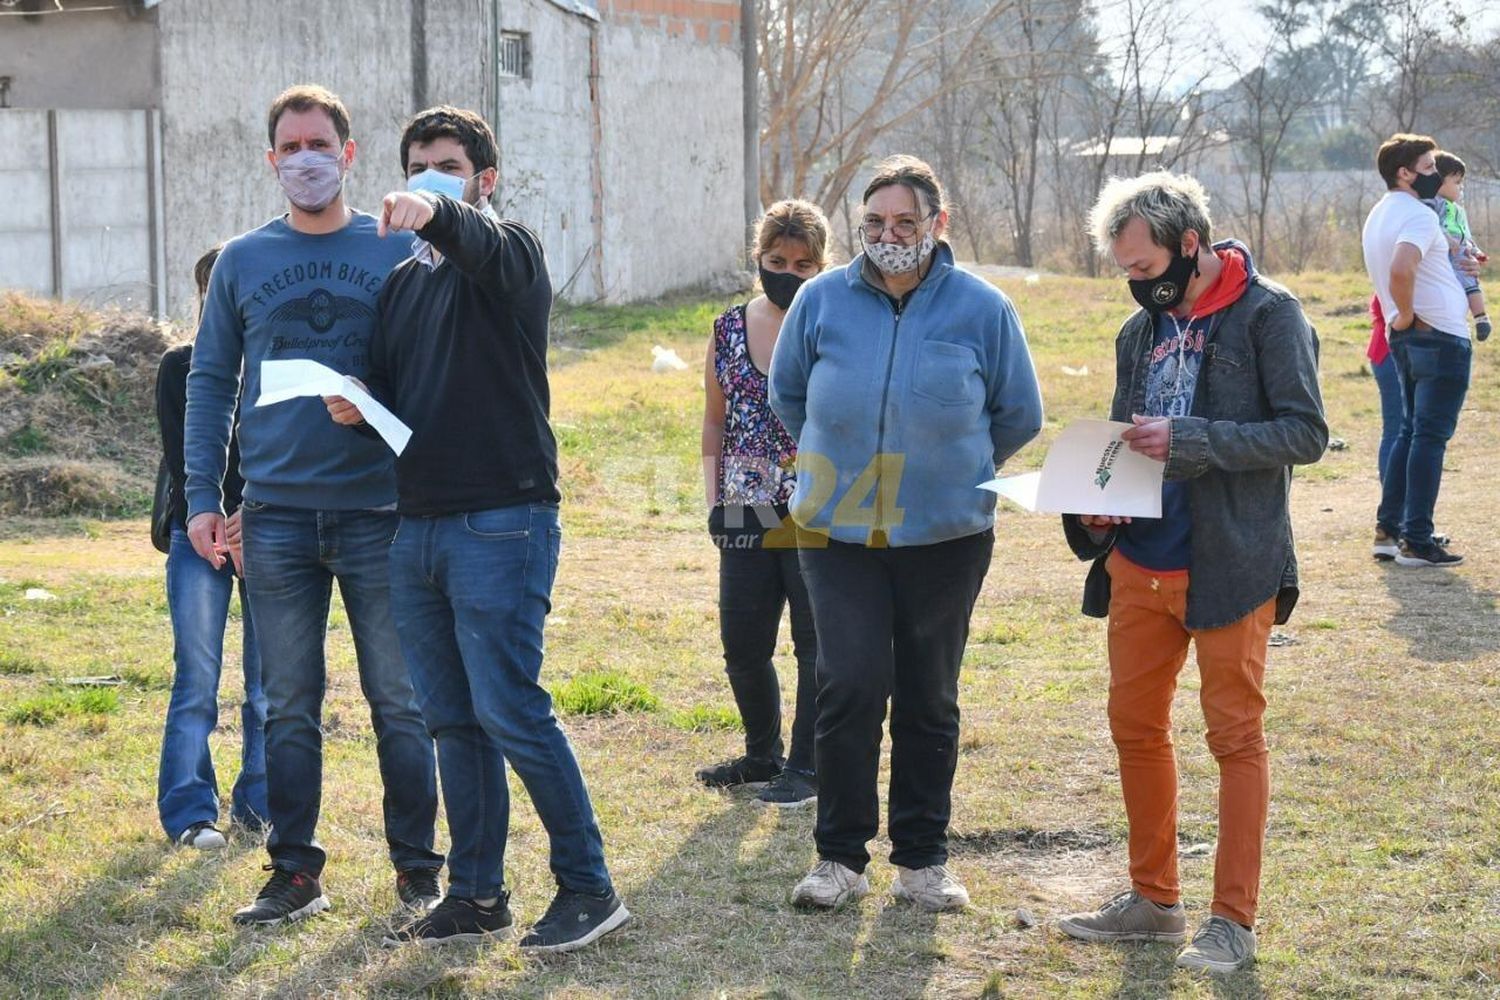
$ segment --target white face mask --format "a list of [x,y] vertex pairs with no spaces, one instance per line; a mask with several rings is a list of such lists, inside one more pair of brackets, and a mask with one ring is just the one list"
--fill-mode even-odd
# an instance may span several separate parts
[[935,249],[935,238],[929,233],[924,235],[918,244],[910,246],[897,243],[873,242],[865,241],[863,245],[864,251],[869,260],[885,275],[900,275],[909,273],[916,269],[929,258]]

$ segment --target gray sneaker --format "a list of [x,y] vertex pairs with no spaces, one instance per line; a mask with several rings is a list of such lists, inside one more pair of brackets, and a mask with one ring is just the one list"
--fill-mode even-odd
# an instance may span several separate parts
[[818,862],[814,867],[795,887],[791,895],[792,906],[832,909],[857,900],[869,893],[869,884],[866,876],[836,862],[824,859]]
[[933,865],[914,870],[895,865],[898,877],[892,882],[891,892],[896,899],[912,903],[928,912],[939,912],[964,909],[971,901],[966,889],[952,874],[945,865]]
[[1162,907],[1132,889],[1117,894],[1096,911],[1069,915],[1058,919],[1057,928],[1069,936],[1091,942],[1140,942],[1157,941],[1180,944],[1186,939],[1186,922],[1184,908],[1180,902],[1168,908]]
[[1256,939],[1254,931],[1224,917],[1215,915],[1210,917],[1198,930],[1191,942],[1179,955],[1175,962],[1178,967],[1221,973],[1230,973],[1245,967],[1253,960],[1256,949]]

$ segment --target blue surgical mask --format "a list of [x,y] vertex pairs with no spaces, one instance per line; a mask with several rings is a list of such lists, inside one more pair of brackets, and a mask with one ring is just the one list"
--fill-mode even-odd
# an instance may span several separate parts
[[420,192],[424,191],[447,196],[458,201],[462,201],[468,178],[456,176],[429,168],[409,177],[407,183],[407,190],[413,192]]

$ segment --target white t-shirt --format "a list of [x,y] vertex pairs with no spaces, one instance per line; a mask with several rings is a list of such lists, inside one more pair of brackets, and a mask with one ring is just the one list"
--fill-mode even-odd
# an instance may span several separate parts
[[1415,280],[1413,307],[1417,318],[1439,331],[1465,339],[1469,338],[1467,298],[1449,260],[1449,245],[1434,211],[1414,196],[1403,191],[1389,191],[1372,209],[1364,225],[1362,237],[1364,258],[1370,278],[1378,296],[1387,322],[1392,321],[1398,312],[1390,288],[1390,272],[1397,245],[1403,242],[1415,246],[1421,254]]

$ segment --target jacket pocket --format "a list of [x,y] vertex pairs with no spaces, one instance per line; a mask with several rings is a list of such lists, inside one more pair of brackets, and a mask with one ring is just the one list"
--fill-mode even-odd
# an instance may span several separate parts
[[1204,350],[1204,381],[1208,394],[1208,408],[1195,411],[1220,419],[1256,414],[1255,404],[1259,393],[1258,374],[1250,358],[1244,353],[1221,344],[1211,343]]
[[965,345],[930,340],[920,346],[912,390],[918,395],[945,405],[963,405],[977,403],[979,395],[979,368],[977,354]]

